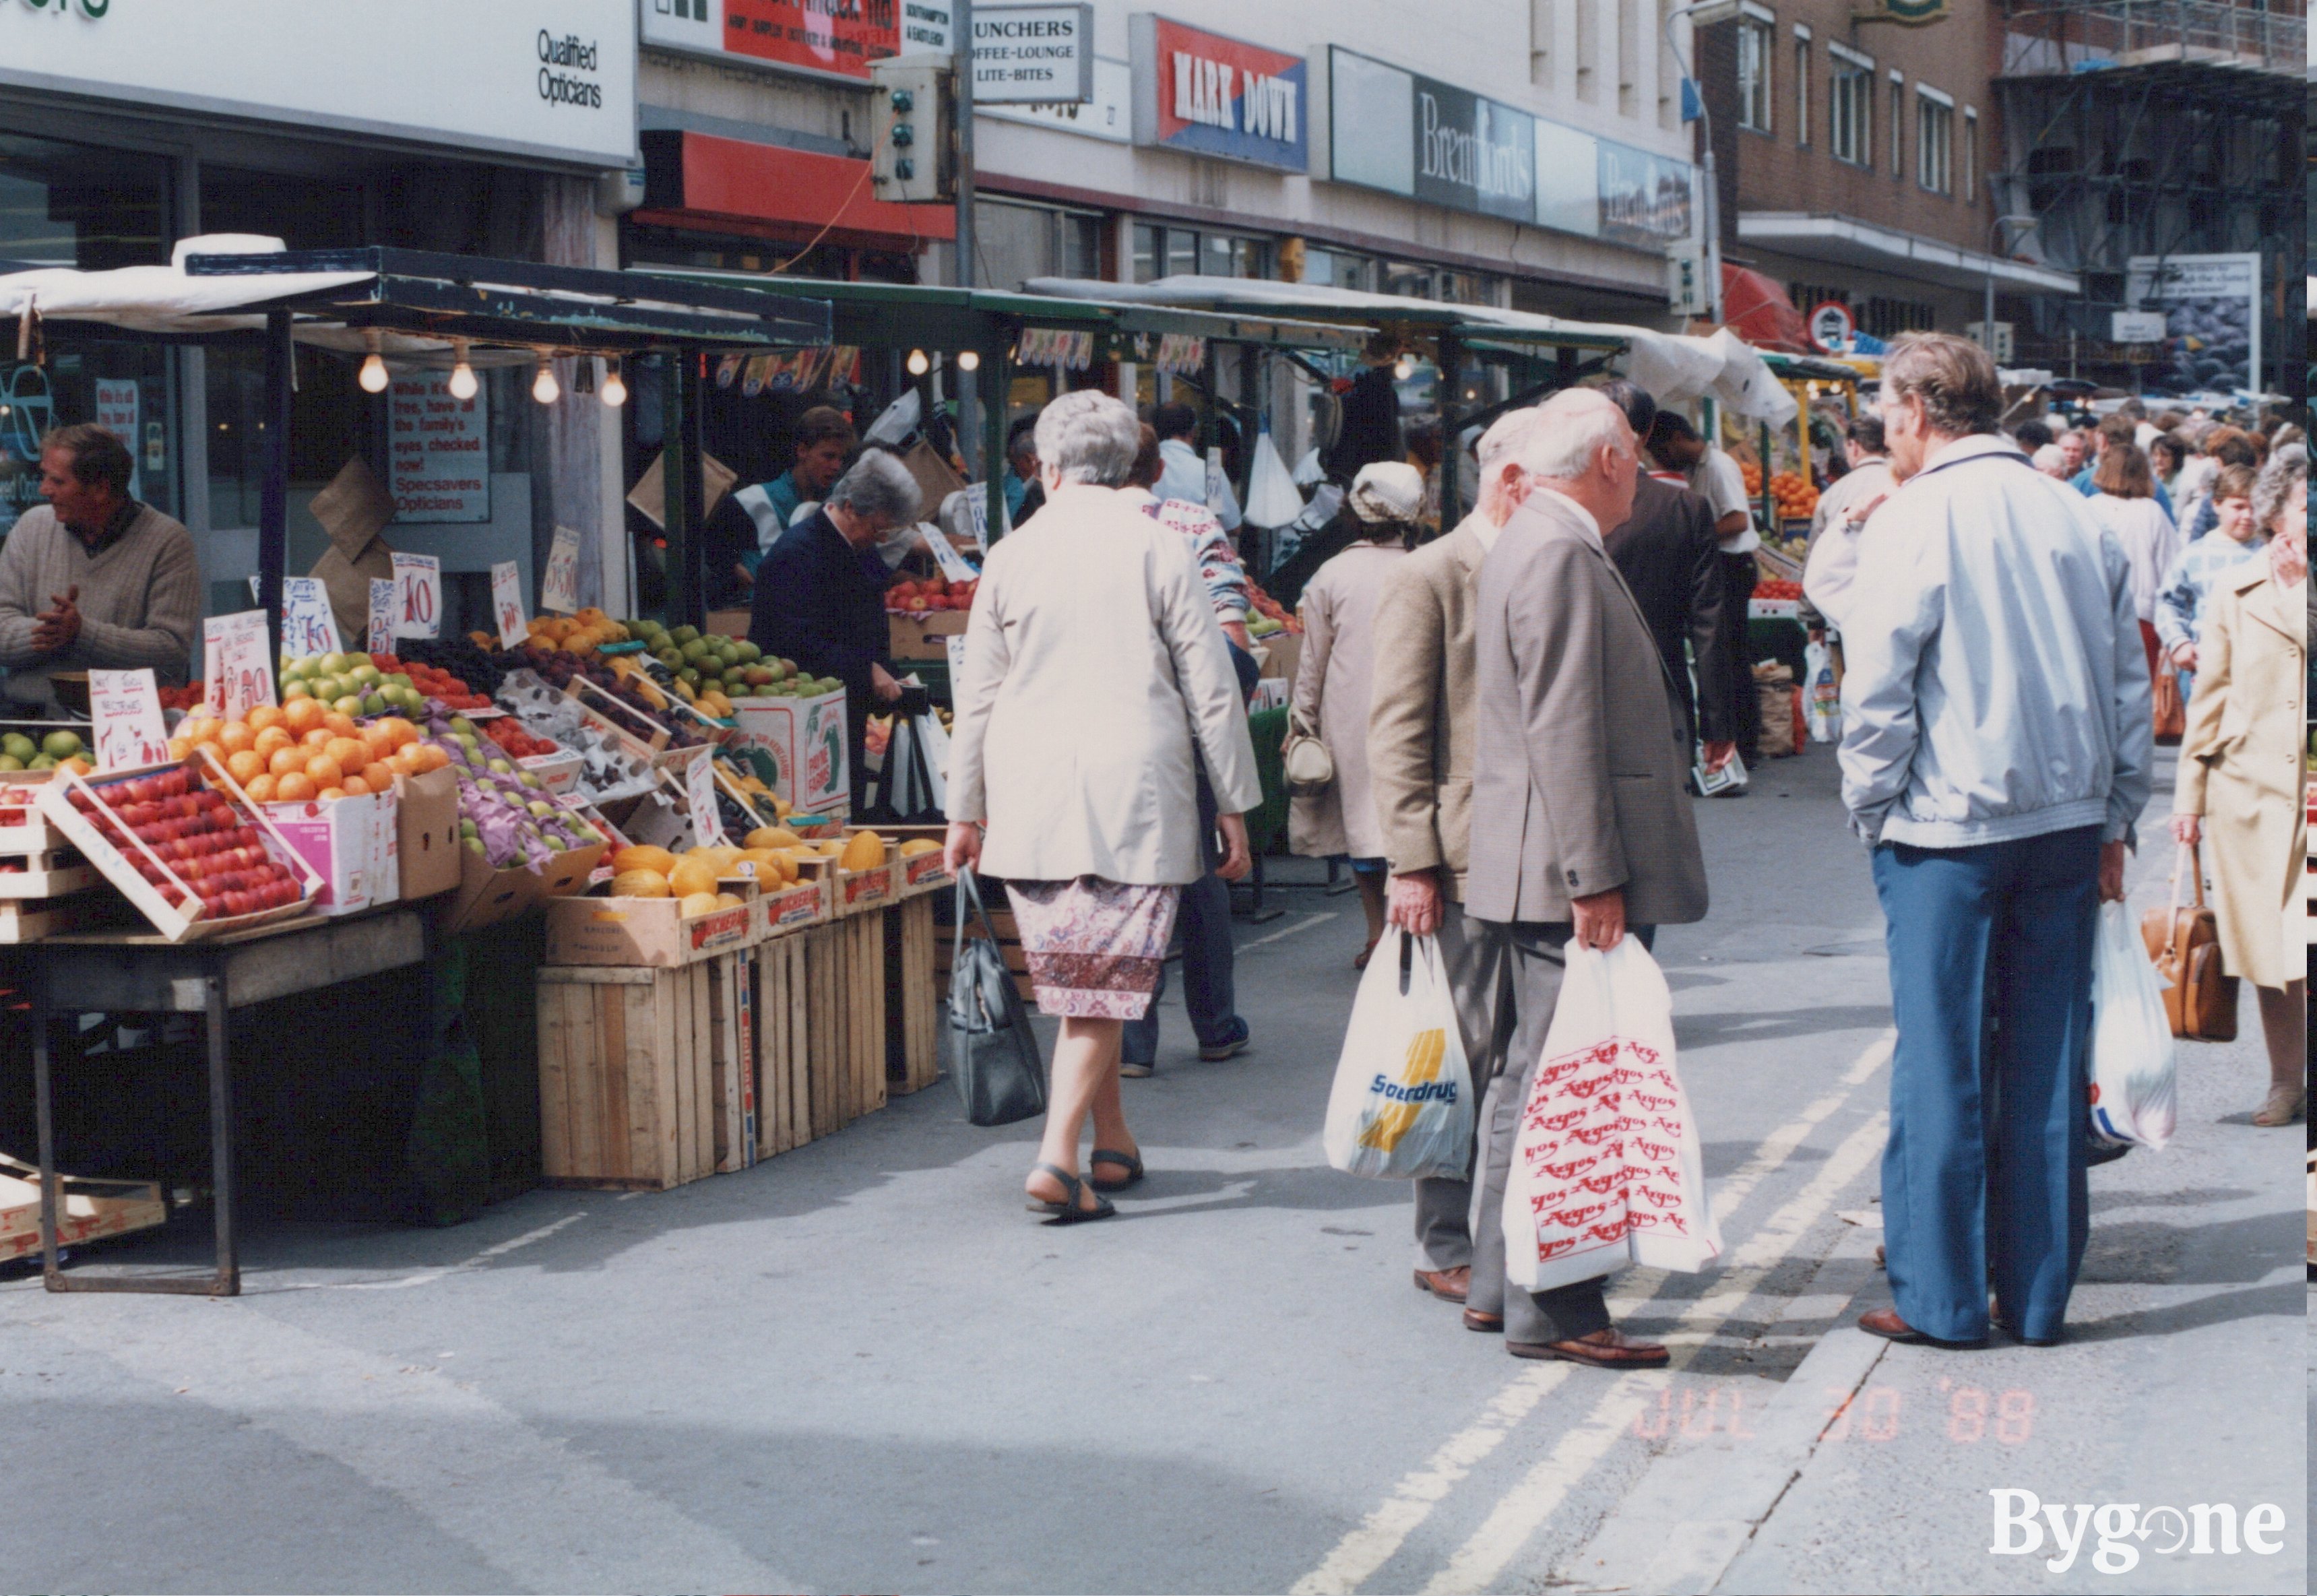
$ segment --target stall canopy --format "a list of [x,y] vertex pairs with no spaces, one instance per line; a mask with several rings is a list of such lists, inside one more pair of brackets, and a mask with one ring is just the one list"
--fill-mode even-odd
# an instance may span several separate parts
[[[385,248],[290,252],[276,239],[235,236],[188,239],[177,245],[170,264],[85,272],[57,268],[0,273],[0,321],[13,320],[18,359],[39,358],[44,323],[107,325],[160,343],[262,343],[265,354],[267,435],[259,522],[260,605],[270,617],[278,650],[286,531],[293,343],[357,354],[375,348],[389,367],[443,369],[462,356],[475,365],[537,360],[542,356],[712,352],[828,343],[831,314],[826,302],[637,274]],[[693,426],[671,427],[668,523],[673,545],[698,526],[701,490]],[[665,361],[668,415],[684,418],[698,408],[688,360]],[[677,593],[677,607],[693,606],[697,595]]]

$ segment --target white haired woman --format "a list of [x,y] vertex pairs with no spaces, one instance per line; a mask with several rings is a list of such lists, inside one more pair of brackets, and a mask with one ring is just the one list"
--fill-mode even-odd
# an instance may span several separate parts
[[[1244,814],[1262,798],[1238,682],[1216,613],[1180,534],[1150,519],[1119,492],[1137,456],[1141,428],[1132,409],[1108,396],[1087,390],[1056,399],[1039,417],[1035,441],[1046,508],[991,549],[973,607],[957,690],[948,780],[950,869],[981,868],[1006,882],[1041,1010],[1061,1018],[1039,1161],[1024,1185],[1032,1210],[1068,1225],[1114,1213],[1105,1196],[1142,1178],[1141,1151],[1123,1118],[1119,1074],[1123,1022],[1143,1016],[1157,985],[1181,889],[1204,871],[1195,798],[1197,761],[1203,760],[1217,799],[1226,854],[1215,873],[1236,880],[1250,868]],[[1095,1141],[1085,1181],[1078,1178],[1078,1143],[1090,1114]]]
[[2287,935],[2305,876],[2306,826],[2302,780],[2310,618],[2307,588],[2307,459],[2305,449],[2279,449],[2253,490],[2255,524],[2268,533],[2268,557],[2238,562],[2216,581],[2199,631],[2195,690],[2179,754],[2172,829],[2183,847],[2205,842],[2214,885],[2214,908],[2224,969],[2256,986],[2272,1072],[2269,1092],[2253,1123],[2266,1127],[2287,1126],[2304,1113],[2306,967],[2301,935]]
[[1353,964],[1364,969],[1384,929],[1386,849],[1371,786],[1366,753],[1374,657],[1374,614],[1379,596],[1401,558],[1419,540],[1426,479],[1412,465],[1394,461],[1369,464],[1358,472],[1341,514],[1355,525],[1355,540],[1323,564],[1302,593],[1299,611],[1305,635],[1292,701],[1289,735],[1317,736],[1328,751],[1336,779],[1323,792],[1291,800],[1290,850],[1300,856],[1348,860],[1364,911],[1366,941]]

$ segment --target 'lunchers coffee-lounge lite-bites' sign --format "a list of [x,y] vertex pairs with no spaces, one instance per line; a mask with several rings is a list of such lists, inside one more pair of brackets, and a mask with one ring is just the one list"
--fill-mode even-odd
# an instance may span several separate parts
[[424,0],[318,4],[312,0],[11,0],[0,4],[0,85],[133,104],[141,114],[174,109],[346,135],[374,135],[426,147],[520,155],[600,166],[627,166],[636,163],[636,0]]
[[1472,93],[1341,49],[1331,49],[1329,67],[1331,174],[1335,181],[1371,187],[1450,208],[1653,249],[1687,236],[1691,229],[1692,169],[1687,164],[1605,140]]
[[1307,74],[1305,58],[1205,31],[1150,13],[1132,17],[1134,142],[1300,173],[1309,170]]

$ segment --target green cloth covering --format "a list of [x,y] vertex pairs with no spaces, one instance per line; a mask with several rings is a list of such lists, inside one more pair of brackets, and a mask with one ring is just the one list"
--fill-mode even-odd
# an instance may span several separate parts
[[1263,797],[1260,806],[1247,816],[1251,855],[1263,855],[1275,851],[1285,835],[1289,801],[1285,788],[1282,748],[1287,727],[1288,711],[1284,707],[1251,713],[1248,723]]
[[426,1054],[422,1062],[406,1146],[415,1191],[413,1219],[422,1224],[456,1225],[474,1217],[489,1199],[489,1152],[482,1085],[482,1063],[462,1011],[467,1000],[470,950],[465,939],[452,939],[443,946],[432,968]]

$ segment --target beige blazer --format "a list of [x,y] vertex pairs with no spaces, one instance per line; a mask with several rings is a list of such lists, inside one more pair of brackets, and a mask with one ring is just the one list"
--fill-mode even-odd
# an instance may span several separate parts
[[2199,656],[2178,762],[2174,811],[2202,816],[2223,967],[2259,986],[2279,988],[2305,972],[2306,944],[2298,935],[2287,945],[2283,915],[2296,902],[2305,868],[2306,824],[2302,771],[2306,688],[2306,609],[2298,593],[2288,596],[2269,579],[2266,558],[2250,561],[2222,578],[2198,641]]
[[1474,734],[1474,583],[1486,551],[1476,511],[1448,534],[1417,549],[1392,567],[1378,598],[1373,622],[1375,677],[1372,685],[1367,755],[1372,794],[1386,855],[1395,874],[1445,868],[1449,897],[1463,902],[1469,850]]
[[1203,756],[1222,814],[1242,813],[1260,804],[1261,789],[1235,672],[1214,611],[1181,534],[1145,516],[1114,490],[1074,483],[1053,494],[1039,514],[991,549],[971,614],[947,767],[949,818],[986,824],[982,868],[1001,879],[1060,880],[1088,876],[1127,884],[1187,884],[1202,875],[1193,747]]
[[1345,548],[1323,564],[1304,589],[1298,609],[1305,629],[1292,704],[1294,724],[1319,736],[1330,753],[1336,779],[1324,792],[1291,800],[1289,829],[1292,852],[1303,856],[1373,858],[1386,853],[1372,794],[1367,745],[1375,653],[1373,619],[1379,593],[1409,554],[1397,541],[1388,545],[1361,542]]
[[1707,912],[1707,888],[1690,800],[1682,785],[1690,761],[1655,643],[1639,608],[1581,509],[1560,495],[1540,487],[1508,521],[1481,569],[1476,602],[1476,745],[1467,912],[1488,922],[1569,923],[1571,899],[1621,888],[1630,924],[1694,923]]

